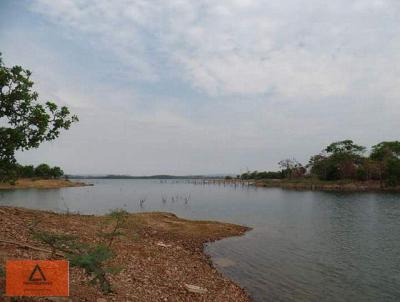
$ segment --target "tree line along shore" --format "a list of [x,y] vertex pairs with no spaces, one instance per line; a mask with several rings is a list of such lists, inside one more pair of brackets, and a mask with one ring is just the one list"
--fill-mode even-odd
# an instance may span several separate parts
[[400,191],[400,141],[386,141],[372,146],[371,150],[368,154],[366,147],[357,144],[350,140],[345,140],[329,144],[321,153],[312,156],[307,164],[303,164],[292,158],[285,159],[279,162],[280,171],[249,171],[233,178],[228,176],[224,181],[244,181],[258,186],[273,187],[281,187],[299,189],[346,190],[371,190]]

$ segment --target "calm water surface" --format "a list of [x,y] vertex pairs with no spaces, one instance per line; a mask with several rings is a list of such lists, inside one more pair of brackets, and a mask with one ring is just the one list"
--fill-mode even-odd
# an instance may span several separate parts
[[[217,267],[226,275],[246,288],[255,301],[400,301],[400,195],[375,193],[341,193],[289,191],[280,189],[262,189],[216,185],[193,185],[183,181],[135,180],[89,180],[96,185],[92,187],[40,190],[0,191],[0,204],[59,211],[77,211],[81,213],[102,214],[114,208],[124,208],[129,211],[169,211],[183,217],[199,219],[212,219],[248,225],[255,228],[243,237],[230,238],[208,245],[206,250],[213,258]],[[145,200],[142,208],[139,204],[140,198]]]

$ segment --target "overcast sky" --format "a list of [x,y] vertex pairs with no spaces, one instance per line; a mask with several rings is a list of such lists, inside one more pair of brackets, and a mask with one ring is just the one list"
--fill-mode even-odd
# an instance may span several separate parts
[[0,48],[6,65],[18,64],[30,69],[41,99],[68,105],[81,120],[58,139],[37,149],[17,154],[21,163],[48,163],[62,166],[67,173],[126,173],[136,175],[163,174],[238,173],[247,169],[254,170],[276,169],[279,159],[294,157],[303,162],[331,142],[349,138],[368,147],[380,141],[400,139],[400,0],[229,0],[146,0],[38,0],[26,1],[0,0]]

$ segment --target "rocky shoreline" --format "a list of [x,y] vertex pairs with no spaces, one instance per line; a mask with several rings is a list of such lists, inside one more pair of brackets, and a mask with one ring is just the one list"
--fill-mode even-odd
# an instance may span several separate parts
[[[80,268],[70,268],[70,297],[65,301],[87,301],[91,302],[110,301],[250,301],[248,294],[240,287],[225,277],[213,267],[209,259],[203,252],[204,243],[232,236],[240,236],[250,228],[232,224],[207,221],[195,221],[182,219],[170,213],[153,212],[130,214],[123,230],[124,235],[115,239],[112,249],[115,256],[111,261],[113,265],[120,266],[123,270],[109,276],[113,290],[112,294],[102,294],[98,287],[89,284],[87,275]],[[80,240],[91,243],[102,242],[97,233],[111,227],[108,216],[99,216],[64,214],[10,207],[0,207],[0,264],[3,268],[6,259],[48,259],[50,255],[46,250],[46,246],[32,239],[26,226],[36,221],[41,229],[48,231],[79,236]],[[0,298],[4,293],[4,277],[0,276]],[[55,301],[42,298],[34,301]]]

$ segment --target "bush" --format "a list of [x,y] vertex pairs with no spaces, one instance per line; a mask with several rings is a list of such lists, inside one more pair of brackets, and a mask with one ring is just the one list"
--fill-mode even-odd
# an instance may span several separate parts
[[114,225],[111,232],[103,232],[99,233],[99,236],[104,238],[107,242],[107,247],[111,248],[113,242],[116,237],[119,237],[125,235],[122,231],[122,229],[125,225],[129,214],[128,212],[122,209],[116,209],[111,211],[108,215],[111,219],[111,222],[115,223],[114,224]]
[[387,161],[386,176],[386,184],[389,186],[394,187],[400,184],[400,160],[398,159],[391,159]]
[[34,239],[42,242],[50,246],[52,254],[51,253],[51,258],[55,257],[58,251],[67,252],[71,252],[70,247],[75,246],[75,242],[77,238],[76,236],[69,235],[63,234],[59,234],[41,231],[39,232],[33,231],[31,228],[32,235]]
[[364,181],[368,179],[368,174],[366,170],[363,166],[361,166],[357,168],[356,174],[357,180]]
[[111,284],[107,278],[107,273],[112,273],[118,271],[115,268],[106,266],[106,262],[113,257],[112,251],[107,247],[103,245],[90,245],[83,243],[77,241],[77,237],[66,234],[59,234],[42,231],[33,231],[33,228],[30,228],[33,238],[47,245],[51,248],[51,258],[62,252],[70,262],[71,266],[79,267],[84,269],[85,273],[93,277],[89,283],[94,284],[98,283],[103,293],[108,293],[112,292]]
[[80,253],[68,254],[67,257],[70,262],[71,266],[83,268],[88,275],[93,276],[93,278],[90,282],[94,284],[98,283],[103,293],[108,293],[112,292],[111,285],[105,274],[109,272],[114,272],[114,269],[105,267],[105,262],[109,260],[113,255],[110,249],[102,245],[98,245],[93,247],[85,246],[84,251]]

